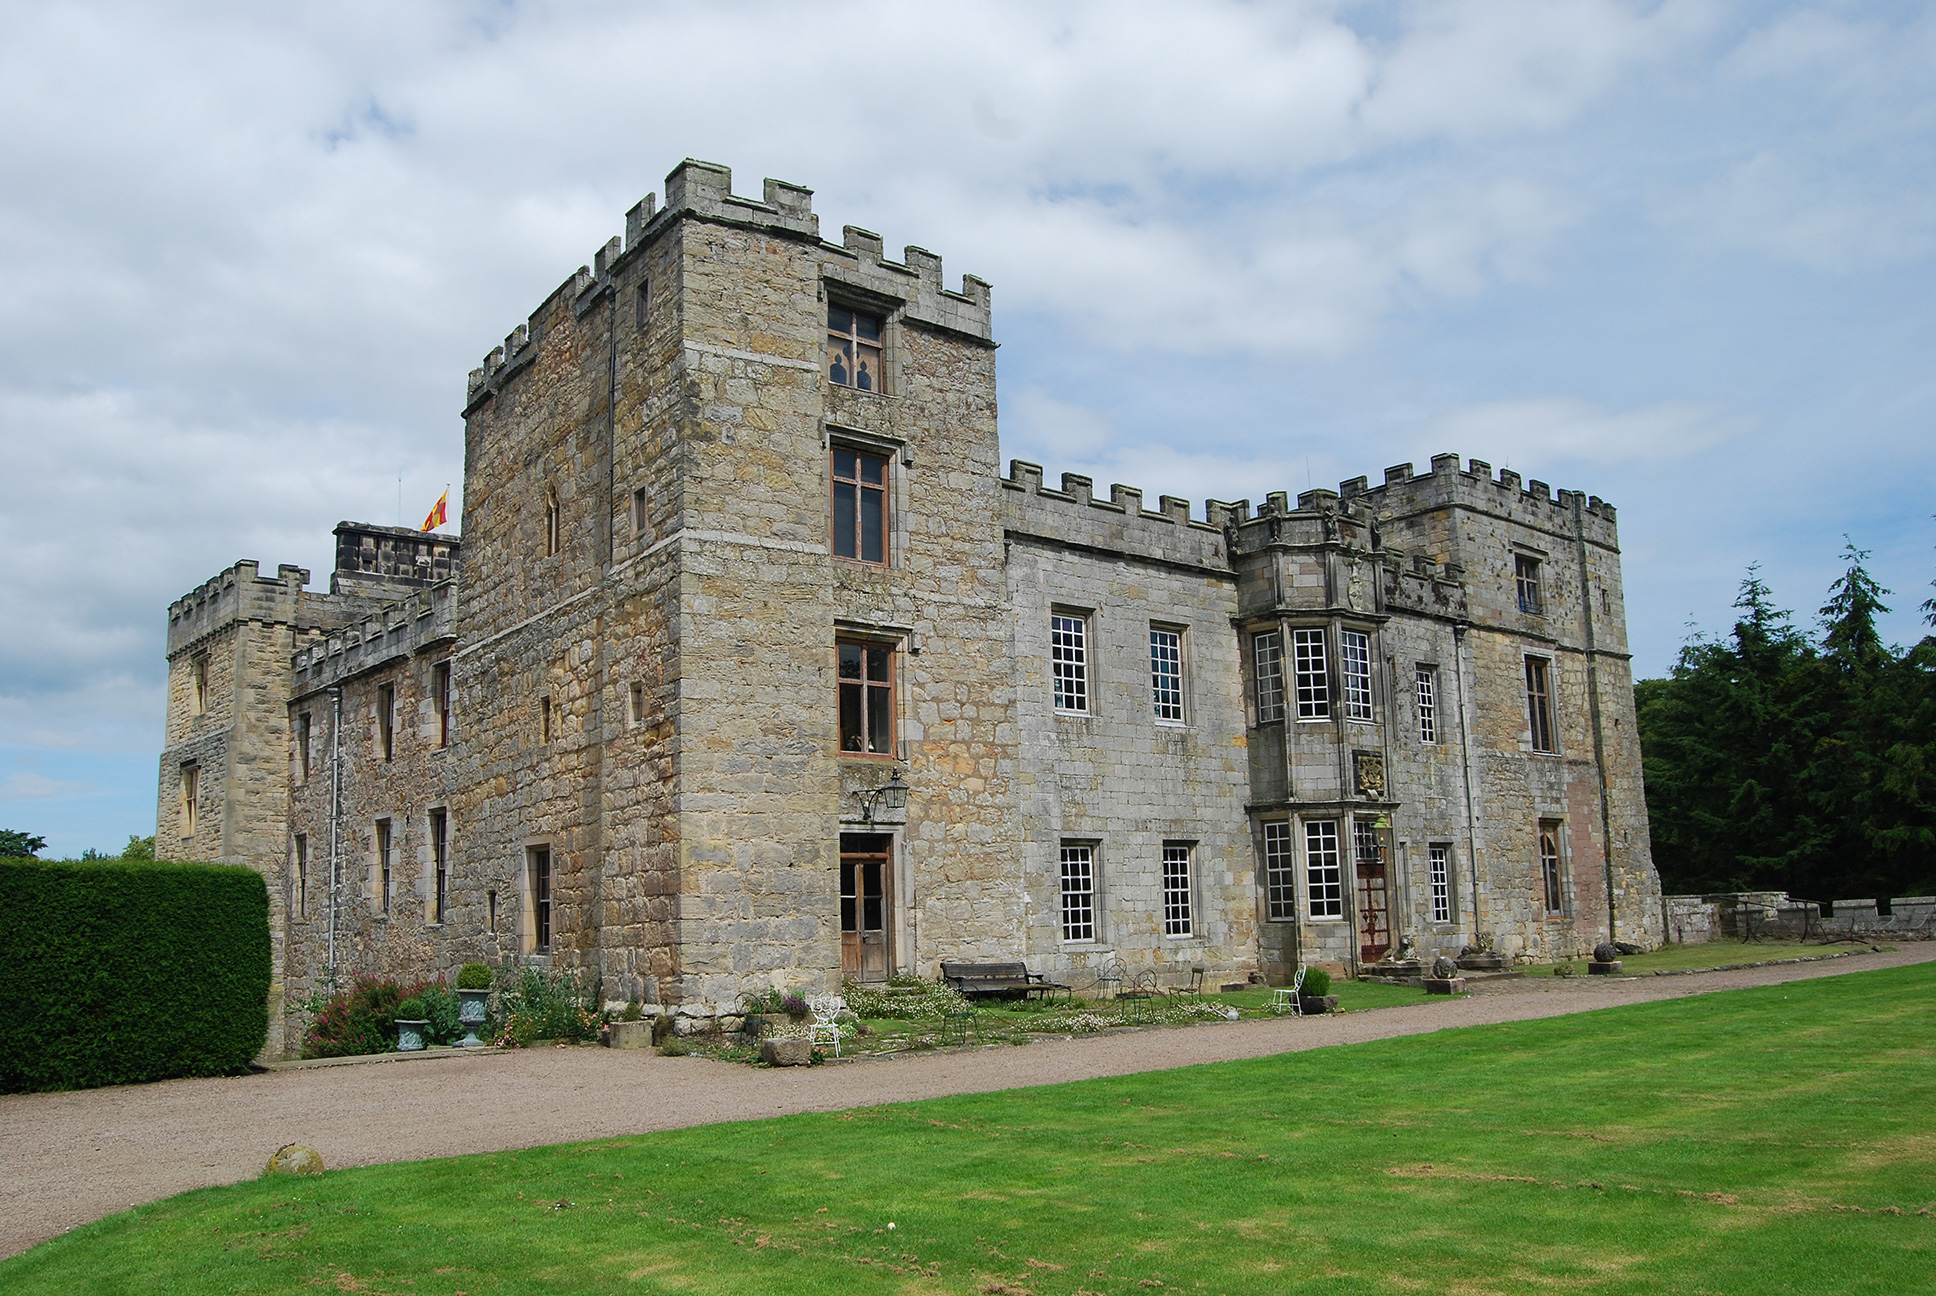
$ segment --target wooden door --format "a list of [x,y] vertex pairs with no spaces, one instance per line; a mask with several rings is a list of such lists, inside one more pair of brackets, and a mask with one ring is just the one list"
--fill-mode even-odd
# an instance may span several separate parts
[[889,837],[871,834],[843,834],[841,841],[841,897],[842,965],[843,975],[859,981],[885,981],[891,968],[889,931],[891,875]]
[[1354,854],[1356,858],[1356,913],[1360,939],[1360,962],[1375,962],[1391,948],[1388,873],[1384,844],[1377,827],[1373,824],[1360,820],[1354,822]]

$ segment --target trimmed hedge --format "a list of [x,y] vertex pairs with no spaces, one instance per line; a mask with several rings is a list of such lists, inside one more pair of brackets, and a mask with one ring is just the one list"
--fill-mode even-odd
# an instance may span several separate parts
[[271,963],[267,889],[261,875],[243,866],[118,861],[58,862],[0,860],[0,1092],[71,1089],[238,1072],[260,1051],[267,1037]]

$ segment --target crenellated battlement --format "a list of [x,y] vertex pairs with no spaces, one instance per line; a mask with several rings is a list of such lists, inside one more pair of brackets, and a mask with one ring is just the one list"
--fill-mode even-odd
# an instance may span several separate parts
[[545,312],[561,301],[581,315],[610,291],[615,268],[679,219],[689,217],[813,241],[821,249],[829,278],[854,290],[866,300],[878,296],[899,304],[900,318],[992,341],[992,287],[975,275],[964,275],[959,290],[944,286],[942,257],[915,245],[904,246],[901,262],[886,258],[882,236],[855,226],[844,227],[840,245],[822,240],[810,188],[766,177],[760,200],[734,194],[730,167],[688,158],[666,175],[664,209],[650,193],[626,212],[623,239],[615,235],[569,277],[468,374],[466,409],[474,406],[533,359]]
[[456,638],[456,581],[448,580],[385,605],[308,643],[292,655],[295,696],[327,687],[383,663],[407,657],[439,641]]
[[1042,466],[1012,459],[1008,478],[1002,479],[1005,530],[1012,534],[1211,570],[1230,571],[1221,524],[1191,519],[1189,500],[1167,495],[1159,496],[1159,509],[1145,510],[1142,490],[1117,484],[1112,486],[1109,500],[1094,499],[1092,478],[1064,472],[1059,489],[1044,486]]
[[305,569],[289,564],[279,565],[275,578],[259,576],[260,564],[254,560],[241,560],[169,605],[167,651],[169,656],[230,625],[250,620],[278,624],[299,624],[304,611],[305,589],[311,574]]
[[1428,473],[1417,473],[1410,461],[1386,468],[1383,483],[1373,487],[1363,475],[1340,483],[1336,500],[1370,509],[1375,517],[1387,518],[1452,506],[1469,507],[1502,514],[1511,520],[1553,532],[1572,534],[1575,503],[1580,506],[1587,539],[1617,549],[1617,515],[1614,506],[1597,497],[1566,489],[1554,491],[1544,480],[1523,481],[1519,472],[1503,468],[1495,475],[1489,462],[1473,458],[1462,468],[1459,454],[1446,453],[1432,456]]

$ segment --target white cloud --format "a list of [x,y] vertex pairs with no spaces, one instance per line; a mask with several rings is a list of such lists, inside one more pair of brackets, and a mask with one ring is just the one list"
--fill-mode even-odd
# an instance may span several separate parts
[[1536,464],[1535,472],[1584,465],[1662,466],[1690,459],[1746,431],[1745,421],[1696,402],[1669,402],[1619,413],[1571,396],[1492,401],[1454,411],[1435,421],[1428,445],[1467,448],[1471,455],[1488,459],[1496,468]]

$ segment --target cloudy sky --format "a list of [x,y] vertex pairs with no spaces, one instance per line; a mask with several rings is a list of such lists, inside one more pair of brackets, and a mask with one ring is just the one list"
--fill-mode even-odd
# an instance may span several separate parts
[[744,194],[770,175],[813,187],[825,232],[854,222],[995,284],[1005,454],[1199,501],[1305,489],[1450,449],[1618,504],[1638,671],[1663,673],[1690,627],[1721,630],[1743,569],[1758,561],[1780,600],[1813,618],[1849,535],[1895,593],[1889,636],[1913,641],[1936,566],[1936,273],[1936,22],[1926,4],[1474,0],[1470,3],[603,4],[599,3],[41,4],[0,2],[0,483],[0,826],[43,833],[61,854],[153,831],[166,603],[239,558],[304,564],[324,583],[337,519],[418,522],[447,482],[459,483],[465,372],[622,224],[622,213],[685,155],[729,164]]

